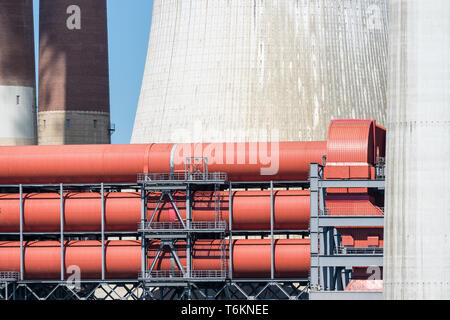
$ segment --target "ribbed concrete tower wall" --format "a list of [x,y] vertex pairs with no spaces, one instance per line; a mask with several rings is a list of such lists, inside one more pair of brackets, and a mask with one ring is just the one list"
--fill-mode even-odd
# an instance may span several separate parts
[[39,120],[38,124],[40,145],[76,144],[110,144],[110,112],[109,89],[107,15],[106,0],[40,0],[40,36],[39,79]]
[[385,123],[387,36],[387,0],[282,0],[198,0],[194,1],[172,0],[155,0],[147,62],[131,143],[156,142],[179,142],[258,141],[279,139],[284,141],[325,139],[330,119],[343,118],[371,118],[381,124]]
[[450,2],[446,0],[390,0],[390,64],[388,105],[387,170],[384,279],[384,293],[386,299],[450,299],[450,114]]
[[34,34],[33,17],[33,0],[0,0],[0,145],[29,145],[36,144],[36,118],[35,85]]

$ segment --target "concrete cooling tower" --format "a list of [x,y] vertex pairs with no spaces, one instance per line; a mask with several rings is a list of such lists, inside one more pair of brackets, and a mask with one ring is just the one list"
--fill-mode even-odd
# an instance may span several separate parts
[[36,144],[36,128],[35,77],[34,42],[33,11],[33,0],[0,0],[0,145],[29,145]]
[[449,299],[450,295],[450,163],[450,26],[450,2],[446,0],[390,0],[390,61],[388,107],[387,154],[384,269],[384,294],[386,299]]
[[106,0],[40,0],[40,47],[39,70],[39,145],[78,144],[110,144],[110,115],[107,22]]
[[330,119],[343,118],[375,119],[381,124],[385,123],[387,40],[387,0],[343,0],[339,1],[319,0],[198,0],[194,1],[172,0],[155,0],[147,61],[131,143],[158,142],[209,142],[228,141],[232,142],[276,140],[325,140]]

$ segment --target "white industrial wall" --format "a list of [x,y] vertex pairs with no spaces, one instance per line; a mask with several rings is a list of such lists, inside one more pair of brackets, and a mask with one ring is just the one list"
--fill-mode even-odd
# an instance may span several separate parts
[[388,108],[388,123],[387,176],[385,226],[384,294],[386,299],[450,299],[450,80],[450,0],[390,0],[390,61]]
[[36,143],[35,121],[36,111],[34,101],[35,101],[34,88],[30,87],[12,86],[0,86],[0,145],[28,145]]
[[330,119],[337,118],[374,118],[381,124],[385,123],[387,36],[387,0],[344,0],[340,1],[318,0],[155,0],[147,61],[132,139],[132,143],[156,142],[259,141],[280,139],[285,141],[325,139]]

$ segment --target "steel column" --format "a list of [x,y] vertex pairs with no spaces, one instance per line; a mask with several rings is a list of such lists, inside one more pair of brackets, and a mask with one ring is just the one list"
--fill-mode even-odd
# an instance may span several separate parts
[[142,277],[145,277],[145,273],[147,269],[147,258],[146,243],[146,239],[144,231],[147,218],[146,197],[146,193],[145,186],[143,183],[141,186],[141,226],[142,230],[141,239],[141,271]]
[[64,263],[64,193],[63,184],[60,184],[60,273],[60,277],[62,282],[64,279],[64,272],[65,268]]
[[[190,278],[191,276],[192,257],[191,250],[192,252],[191,244],[192,246],[191,239],[191,234],[188,232],[186,236],[186,272],[185,277]],[[190,185],[188,184],[186,188],[186,223],[187,223],[186,227],[189,231],[191,228],[192,217],[191,198]]]
[[20,203],[19,202],[20,210],[20,280],[23,281],[24,279],[24,249],[23,242],[24,244],[23,233],[24,211],[23,196],[23,185],[21,184],[19,185]]
[[271,279],[273,280],[275,276],[274,263],[274,202],[273,185],[273,181],[271,181],[270,184],[270,199],[271,205],[270,203],[271,217],[271,231]]
[[233,207],[232,194],[233,196],[232,189],[232,184],[230,181],[229,186],[229,277],[232,281],[233,277],[233,248],[232,229],[232,225]]
[[310,171],[310,239],[311,261],[310,281],[310,285],[312,290],[317,290],[320,283],[319,280],[319,267],[318,263],[319,247],[318,243],[319,241],[319,209],[318,211],[319,193],[318,183],[319,177],[319,171],[318,164],[311,164]]
[[105,257],[105,206],[104,189],[104,185],[105,184],[101,183],[101,231],[102,251],[102,280],[105,280],[105,262],[106,264]]

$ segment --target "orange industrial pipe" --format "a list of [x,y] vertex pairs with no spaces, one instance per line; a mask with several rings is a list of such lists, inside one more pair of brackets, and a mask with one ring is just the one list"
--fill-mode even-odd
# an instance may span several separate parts
[[[262,278],[270,276],[270,240],[233,240],[233,273],[236,278]],[[28,280],[55,280],[60,278],[60,243],[55,241],[38,241],[34,242],[24,242],[24,278]],[[275,277],[280,278],[304,278],[308,276],[310,265],[310,240],[291,239],[275,240]],[[107,241],[105,253],[106,277],[110,279],[136,279],[141,268],[141,254],[140,241]],[[71,272],[65,274],[65,278],[71,276],[73,271],[79,268],[81,279],[97,279],[101,277],[102,252],[101,241],[71,241],[65,243],[64,258],[65,268]],[[228,240],[198,240],[193,247],[193,270],[221,270],[221,262],[228,263]],[[0,242],[0,271],[20,271],[20,242]],[[164,249],[163,254],[158,260],[154,270],[178,270],[177,266],[170,257],[169,251]],[[175,248],[183,266],[186,266],[186,250],[184,242],[180,242]],[[152,262],[160,244],[157,240],[149,245],[148,267]],[[224,247],[221,246],[221,241],[225,241]],[[223,251],[225,257],[221,259]]]
[[230,181],[307,180],[311,163],[323,163],[323,156],[327,156],[326,178],[334,179],[351,178],[369,178],[373,175],[372,171],[376,155],[384,156],[385,131],[372,120],[333,120],[329,128],[328,141],[318,142],[243,143],[221,143],[112,145],[21,146],[0,147],[0,184],[41,184],[64,183],[136,183],[138,173],[184,173],[186,168],[186,158],[206,158],[210,172],[226,172]]
[[308,176],[310,163],[321,163],[322,156],[326,154],[327,142],[283,142],[281,143],[256,144],[248,143],[182,144],[114,145],[75,145],[53,146],[26,146],[0,147],[0,184],[21,184],[81,183],[135,183],[139,173],[157,173],[184,172],[187,157],[207,157],[209,172],[226,172],[230,181],[292,180],[306,180]]
[[[240,239],[238,240],[233,240],[233,276],[239,278],[263,278],[270,277],[271,259],[271,243],[270,239]],[[280,278],[304,278],[308,277],[310,266],[310,239],[274,239],[275,266],[275,277]],[[225,262],[228,267],[229,240],[197,240],[194,245],[193,260],[193,270],[221,270],[221,262]],[[162,259],[158,260],[155,268],[158,270],[179,270],[178,266],[172,261],[169,248],[165,248],[162,254]],[[182,240],[176,247],[176,251],[182,265],[186,266],[186,249],[185,244]],[[149,266],[156,255],[160,245],[160,241],[153,241],[149,247]],[[225,253],[225,259],[220,258]]]
[[[233,215],[233,230],[243,230],[270,229],[270,191],[234,191],[232,195]],[[101,195],[97,193],[69,193],[64,195],[64,231],[101,231]],[[60,195],[55,193],[24,194],[24,232],[56,232],[60,230]],[[274,191],[274,230],[301,229],[307,229],[309,225],[309,191]],[[106,193],[105,198],[105,231],[136,231],[141,218],[141,205],[139,193]],[[229,221],[229,192],[223,192],[215,193],[211,192],[197,192],[193,194],[192,211],[193,221],[213,221],[217,219]],[[20,198],[18,194],[0,194],[0,232],[18,232],[20,227]],[[158,222],[164,222],[177,221],[177,216],[167,194],[159,206],[153,221]],[[186,219],[186,194],[182,192],[174,193],[173,198],[182,218]],[[148,199],[148,220],[152,216],[161,195],[160,193],[151,193]],[[216,195],[219,200],[220,211],[216,211]]]
[[[69,232],[72,231],[101,231],[101,194],[97,193],[85,193],[74,193],[64,194],[64,230]],[[60,195],[55,193],[34,193],[32,194],[24,194],[23,198],[24,218],[24,232],[55,232],[60,230]],[[107,193],[105,196],[105,231],[136,231],[140,219],[140,195],[137,193]],[[0,194],[0,232],[18,232],[20,227],[20,196],[17,194]]]
[[[270,191],[232,191],[232,226],[234,230],[266,230],[270,229],[270,214],[271,210],[270,199]],[[310,216],[310,192],[301,190],[274,191],[274,229],[279,230],[294,230],[308,229]],[[215,193],[199,191],[194,193],[192,208],[192,215],[193,221],[214,221],[217,219],[229,222],[229,191]],[[154,221],[166,222],[171,221],[177,221],[177,216],[174,208],[166,195],[164,201],[158,208]],[[186,196],[185,192],[177,192],[173,197],[175,204],[183,219],[186,217]],[[151,216],[157,205],[160,197],[160,193],[154,193],[149,197],[148,204],[148,214]],[[218,200],[220,211],[216,211],[216,200]]]

